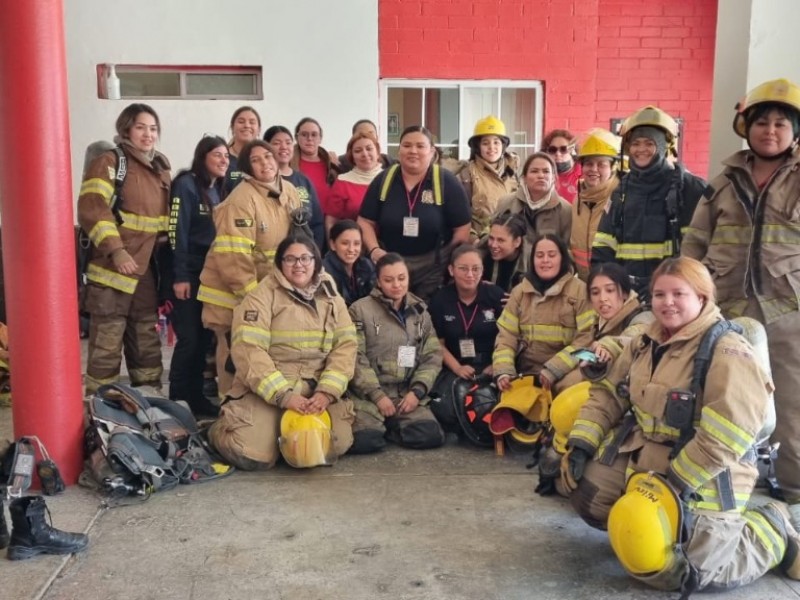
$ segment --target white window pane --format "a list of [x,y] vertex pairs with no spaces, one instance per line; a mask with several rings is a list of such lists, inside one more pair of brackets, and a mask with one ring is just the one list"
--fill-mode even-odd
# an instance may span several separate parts
[[180,77],[178,73],[162,72],[117,72],[120,82],[121,97],[177,97],[181,95],[180,88]]
[[252,74],[209,74],[187,73],[186,78],[187,95],[220,96],[228,95],[239,96],[253,95],[257,94],[256,85],[256,76]]
[[511,150],[517,153],[523,158],[537,150],[536,127],[537,118],[536,111],[536,91],[532,89],[525,89],[503,88],[501,96],[502,100],[501,113],[501,118],[505,123],[508,136],[511,141]]

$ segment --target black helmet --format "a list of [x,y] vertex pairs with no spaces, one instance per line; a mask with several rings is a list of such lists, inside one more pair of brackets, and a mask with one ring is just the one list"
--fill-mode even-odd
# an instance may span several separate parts
[[498,402],[498,395],[496,386],[492,382],[491,377],[483,375],[472,381],[459,378],[454,381],[452,395],[455,413],[460,426],[467,438],[473,443],[479,446],[489,447],[493,446],[494,437],[489,428],[489,424],[492,410]]

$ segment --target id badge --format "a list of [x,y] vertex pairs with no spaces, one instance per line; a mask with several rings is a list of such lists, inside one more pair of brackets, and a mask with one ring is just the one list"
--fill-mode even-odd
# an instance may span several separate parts
[[416,347],[412,346],[399,346],[398,349],[397,360],[399,368],[415,368],[416,351]]
[[415,237],[415,238],[419,236],[419,219],[416,217],[403,217],[403,235],[406,237]]
[[475,344],[473,339],[468,338],[464,338],[459,340],[459,348],[460,354],[462,358],[475,358],[476,356]]

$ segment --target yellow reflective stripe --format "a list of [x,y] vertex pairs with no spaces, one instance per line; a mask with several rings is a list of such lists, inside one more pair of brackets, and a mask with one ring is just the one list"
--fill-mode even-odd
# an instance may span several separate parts
[[433,175],[433,182],[434,200],[436,205],[442,205],[442,197],[441,182],[440,165],[434,164],[432,169]]
[[339,343],[343,341],[352,340],[357,340],[356,331],[354,325],[349,325],[344,327],[338,328],[334,330],[334,340]]
[[762,243],[800,244],[800,227],[774,224],[770,224],[762,226],[762,235],[761,239]]
[[244,343],[256,346],[265,349],[269,347],[271,342],[271,334],[269,330],[259,327],[242,325],[234,329],[232,337],[231,344],[240,343]]
[[98,194],[103,198],[107,205],[109,205],[113,196],[114,188],[112,184],[105,180],[100,178],[93,178],[83,182],[79,193],[81,196],[87,194]]
[[90,239],[95,246],[99,246],[102,242],[102,241],[108,237],[120,237],[116,224],[109,221],[98,221],[88,233]]
[[169,223],[169,219],[167,215],[152,217],[119,211],[122,222],[121,227],[132,230],[150,233],[155,233],[168,230]]
[[577,315],[576,320],[577,328],[580,330],[586,330],[590,328],[594,324],[596,315],[595,311],[592,308],[586,311]]
[[258,248],[253,249],[254,254],[258,255],[264,258],[268,262],[274,262],[276,251],[275,249],[271,250],[262,250]]
[[7,371],[9,370],[9,366],[7,362],[1,359],[0,360],[0,368],[4,369]]
[[319,379],[319,386],[326,386],[331,389],[335,390],[337,395],[341,395],[346,390],[349,380],[349,378],[343,373],[339,371],[328,369],[326,369],[321,375]]
[[679,429],[670,427],[652,415],[646,412],[637,406],[632,406],[637,418],[637,421],[641,427],[644,433],[663,435],[678,440],[680,433]]
[[533,325],[522,324],[521,329],[522,333],[526,340],[530,341],[545,342],[561,342],[566,343],[573,339],[575,332],[575,328],[570,328],[559,325],[533,324]]
[[[728,226],[717,226],[711,238],[711,244],[749,244],[751,240],[752,231],[751,227],[735,226],[730,225]],[[708,237],[707,232],[703,239],[707,241]],[[701,237],[698,233],[696,237]]]
[[708,243],[709,239],[709,235],[707,231],[697,228],[687,227],[683,238],[687,238],[691,237],[703,242]]
[[248,238],[237,236],[230,236],[218,235],[215,239],[212,245],[211,252],[226,253],[237,253],[252,254],[254,247],[253,241]]
[[380,200],[382,202],[386,200],[393,179],[399,167],[399,164],[394,164],[389,167],[381,187]]
[[275,371],[261,379],[256,389],[257,393],[268,402],[271,401],[276,394],[290,387],[289,384],[279,371]]
[[247,284],[242,288],[238,290],[234,290],[234,295],[239,298],[241,298],[257,287],[259,281],[253,280]]
[[[722,511],[722,503],[719,499],[719,493],[716,487],[716,480],[712,480],[697,491],[697,495],[703,499],[699,500],[689,500],[686,504],[691,508],[709,510]],[[725,512],[743,512],[746,508],[750,498],[751,494],[743,492],[734,492],[735,508]]]
[[513,368],[515,361],[515,354],[514,350],[510,349],[499,349],[494,351],[493,358],[493,362],[498,365],[509,365]]
[[617,399],[616,387],[613,383],[606,378],[603,378],[602,380],[592,383],[605,389],[609,392]]
[[87,280],[130,294],[134,293],[138,283],[138,279],[125,276],[117,272],[102,268],[90,262],[87,268]]
[[619,243],[617,251],[616,259],[633,260],[649,260],[660,259],[672,256],[672,243],[670,239],[661,243],[644,243],[640,244],[626,243]]
[[517,334],[519,333],[519,320],[517,316],[507,310],[503,310],[500,317],[497,322],[498,326],[512,333]]
[[764,314],[765,320],[768,324],[788,313],[798,311],[798,301],[796,297],[790,298],[775,298],[768,300],[760,300],[760,305]]
[[[573,345],[568,345],[556,354],[554,358],[563,362],[566,367],[566,371],[571,371],[578,364],[578,360],[571,354],[576,349]],[[556,373],[557,376],[563,376],[567,372]]]
[[720,442],[739,456],[743,456],[753,443],[754,437],[706,405],[702,410],[699,428],[705,431],[712,437]]
[[235,295],[227,292],[209,287],[201,284],[198,289],[198,300],[205,303],[227,308],[231,310],[238,306],[239,302]]
[[324,337],[323,332],[319,331],[287,330],[279,330],[271,329],[271,345],[276,346],[281,345],[297,349],[319,349],[323,347],[324,341]]
[[570,440],[575,439],[581,440],[589,444],[593,448],[597,448],[601,443],[603,436],[603,431],[599,424],[589,420],[583,419],[576,419],[570,432],[569,437]]
[[671,464],[673,471],[682,479],[689,484],[689,487],[695,489],[712,479],[711,474],[701,466],[690,459],[684,449],[680,451]]
[[746,510],[743,515],[748,527],[753,531],[762,543],[764,547],[768,549],[774,558],[773,567],[781,562],[786,552],[786,543],[781,535],[775,530],[773,526],[767,518],[757,510]]
[[594,248],[607,247],[615,251],[617,250],[618,244],[617,239],[613,235],[601,232],[598,231],[595,235],[592,246]]

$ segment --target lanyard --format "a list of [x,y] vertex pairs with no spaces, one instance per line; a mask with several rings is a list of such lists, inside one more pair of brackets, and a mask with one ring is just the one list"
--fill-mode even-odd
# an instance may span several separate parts
[[478,306],[477,300],[470,319],[467,321],[465,314],[461,306],[461,302],[457,300],[457,306],[464,326],[464,330],[465,336],[468,335],[470,327],[471,327],[475,319],[479,307]]
[[413,216],[413,210],[420,196],[425,181],[424,179],[419,182],[417,191],[412,201],[411,196],[406,188],[407,201],[409,210],[409,216]]

